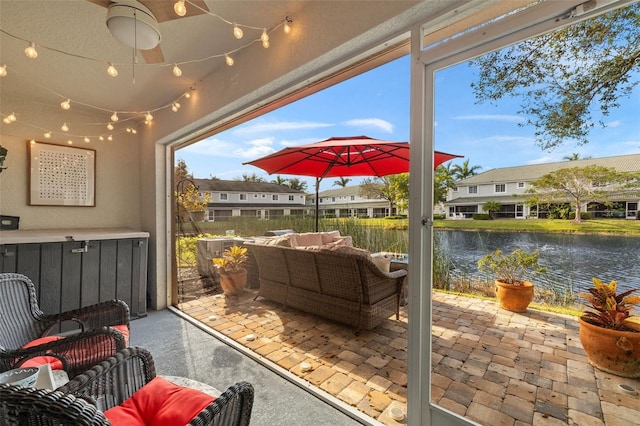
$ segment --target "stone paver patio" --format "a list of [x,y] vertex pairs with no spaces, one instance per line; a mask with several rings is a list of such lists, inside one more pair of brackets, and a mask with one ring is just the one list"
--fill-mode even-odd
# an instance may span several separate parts
[[[439,405],[481,424],[492,425],[623,425],[640,424],[640,396],[626,394],[618,385],[625,384],[640,391],[640,380],[625,379],[596,370],[588,363],[578,337],[578,323],[573,317],[529,309],[526,314],[516,314],[500,309],[496,302],[434,292],[433,312],[432,399]],[[290,308],[286,309],[265,299],[253,300],[257,290],[247,290],[236,299],[214,294],[177,305],[183,312],[349,405],[386,425],[405,424],[391,419],[390,409],[397,406],[406,412],[407,384],[407,311],[403,307],[399,322],[392,317],[373,330],[356,336],[352,328]],[[312,365],[309,371],[301,371],[303,362]]]

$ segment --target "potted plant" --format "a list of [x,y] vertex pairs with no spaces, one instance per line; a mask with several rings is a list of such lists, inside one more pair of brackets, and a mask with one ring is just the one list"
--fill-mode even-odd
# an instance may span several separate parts
[[480,271],[486,272],[491,271],[495,276],[495,286],[496,295],[502,308],[514,312],[525,312],[528,306],[533,299],[534,291],[534,284],[526,278],[535,273],[544,272],[546,269],[539,265],[539,251],[528,252],[518,248],[505,256],[500,248],[478,260],[478,267]]
[[184,192],[177,193],[177,200],[179,205],[183,207],[188,214],[192,221],[196,222],[203,221],[205,216],[205,212],[211,197],[211,193],[205,192],[201,196],[196,185],[190,184]]
[[238,246],[231,246],[223,252],[223,256],[219,258],[213,258],[212,260],[220,277],[221,286],[225,295],[238,295],[244,290],[247,280],[247,270],[240,266],[247,261],[247,248]]
[[593,282],[594,286],[588,289],[588,293],[584,292],[577,293],[587,301],[583,304],[588,308],[579,319],[580,326],[579,337],[590,363],[595,367],[603,371],[624,377],[633,378],[640,378],[640,317],[631,315],[632,308],[640,304],[640,295],[630,295],[640,289],[631,289],[616,295],[617,281],[611,281],[609,285],[594,277]]

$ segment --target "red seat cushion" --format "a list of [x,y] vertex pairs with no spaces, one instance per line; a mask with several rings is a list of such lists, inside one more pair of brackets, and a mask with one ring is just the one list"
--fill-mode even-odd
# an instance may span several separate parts
[[182,387],[174,384],[161,377],[156,377],[136,392],[130,398],[120,405],[104,412],[105,417],[115,426],[134,426],[138,425],[153,426],[183,426],[188,423],[209,404],[214,401],[214,397],[194,389]]
[[[61,361],[57,358],[52,356],[38,356],[29,359],[22,363],[19,367],[37,367],[46,364],[50,364],[52,370],[59,370],[63,369],[63,365]],[[23,345],[23,348],[28,348],[48,343],[54,341],[64,338],[61,336],[44,336],[46,337],[39,338],[27,343],[28,344]]]

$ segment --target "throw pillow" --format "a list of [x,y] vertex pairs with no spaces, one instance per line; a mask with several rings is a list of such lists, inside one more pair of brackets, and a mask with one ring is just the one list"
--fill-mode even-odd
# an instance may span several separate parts
[[318,233],[303,233],[301,234],[291,234],[290,237],[291,247],[304,246],[320,246],[323,244],[321,235]]
[[331,243],[335,241],[340,238],[340,231],[336,230],[335,231],[323,232],[320,233],[322,239],[322,243],[325,244]]
[[214,397],[197,390],[176,385],[161,377],[155,377],[123,403],[104,412],[105,417],[115,426],[147,425],[152,426],[174,426],[187,424],[208,405],[216,399]]
[[391,263],[390,259],[389,259],[382,257],[370,257],[373,262],[382,272],[389,273],[390,269],[390,263]]

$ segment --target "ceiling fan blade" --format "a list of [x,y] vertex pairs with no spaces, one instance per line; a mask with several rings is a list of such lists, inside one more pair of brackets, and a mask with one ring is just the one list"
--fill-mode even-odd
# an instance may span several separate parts
[[[159,23],[192,16],[200,15],[206,13],[189,3],[192,3],[207,11],[210,11],[203,0],[190,0],[190,2],[185,4],[187,12],[185,16],[180,16],[175,13],[174,8],[174,1],[164,1],[144,0],[139,2],[145,5],[154,15]],[[103,0],[88,0],[94,2],[103,2]]]
[[160,45],[158,45],[154,48],[149,50],[139,50],[139,52],[144,59],[146,63],[151,64],[160,63],[164,63],[164,57]]
[[110,0],[86,0],[89,2],[103,7],[107,8],[111,2]]

